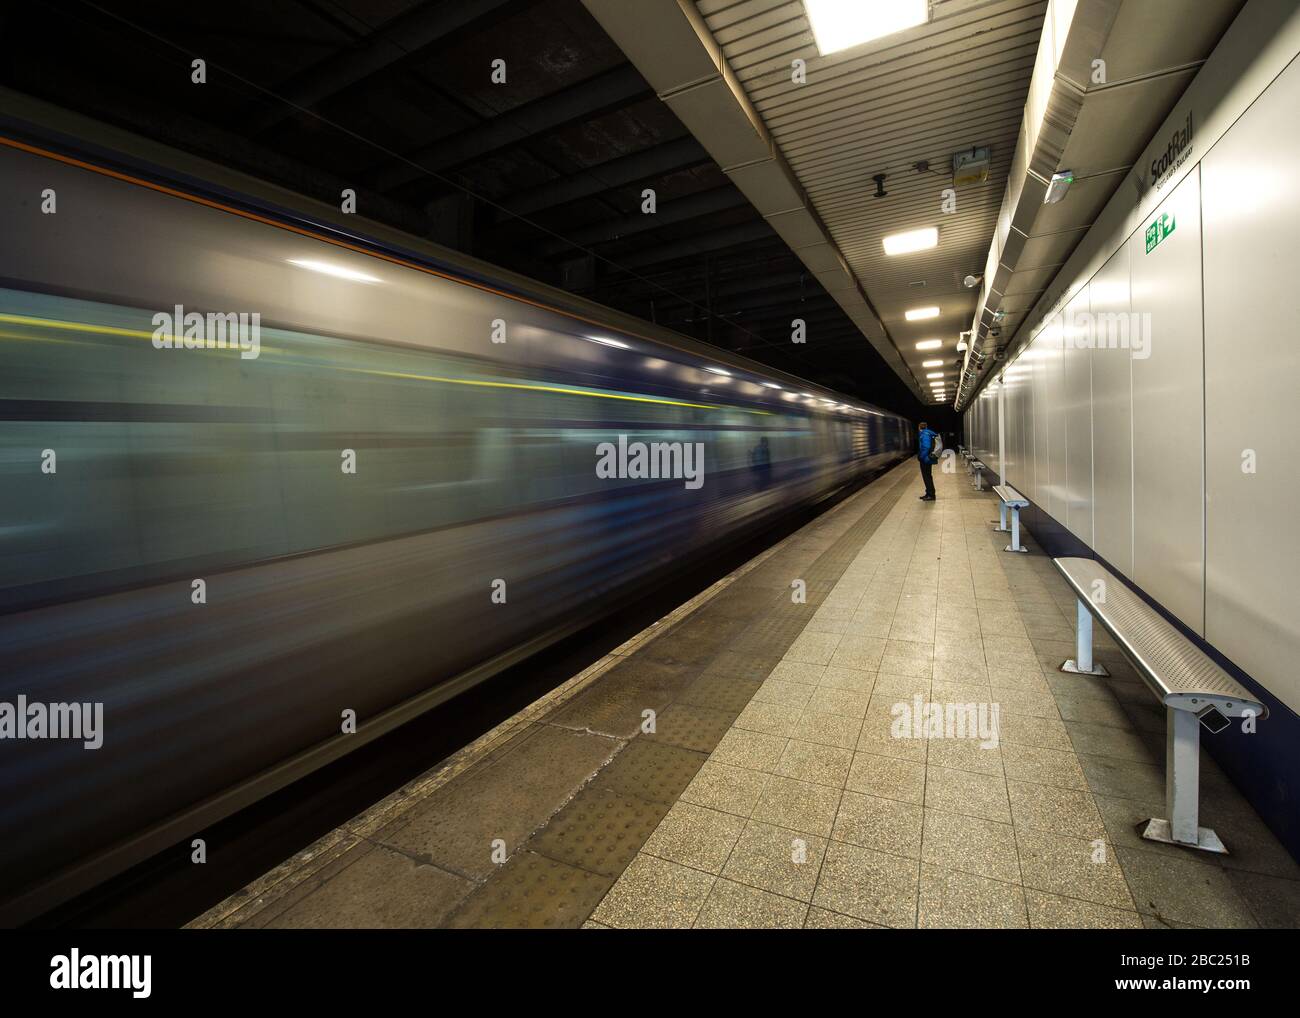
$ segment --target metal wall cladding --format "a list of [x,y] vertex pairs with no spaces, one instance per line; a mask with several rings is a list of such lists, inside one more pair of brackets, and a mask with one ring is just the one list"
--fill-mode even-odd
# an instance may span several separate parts
[[1057,521],[1065,522],[1067,517],[1067,500],[1066,496],[1068,439],[1065,411],[1066,394],[1063,355],[1063,327],[1062,318],[1059,312],[1051,318],[1043,330],[1044,362],[1046,369],[1049,469],[1047,506],[1049,512]]
[[1189,173],[1158,208],[1152,222],[1169,215],[1175,227],[1158,245],[1147,250],[1147,229],[1140,227],[1129,240],[1132,310],[1139,315],[1145,349],[1132,349],[1134,463],[1134,580],[1194,630],[1203,632],[1204,583],[1203,416],[1203,355],[1201,305],[1201,255],[1199,173]]
[[[1119,343],[1095,346],[1091,353],[1092,383],[1093,503],[1094,538],[1092,544],[1098,553],[1126,575],[1132,575],[1133,552],[1132,373],[1131,349]],[[1116,252],[1093,278],[1089,287],[1089,305],[1095,331],[1109,339],[1111,331],[1130,327],[1129,247],[1125,245]]]
[[1206,638],[1253,675],[1265,678],[1272,691],[1294,708],[1300,708],[1300,676],[1293,665],[1300,656],[1300,587],[1294,575],[1300,559],[1300,534],[1295,526],[1300,484],[1287,439],[1294,434],[1295,379],[1300,375],[1300,290],[1296,283],[1296,237],[1300,235],[1300,208],[1294,200],[1292,157],[1300,157],[1300,142],[1289,128],[1300,105],[1300,66],[1293,62],[1202,161],[1201,179],[1204,255],[1206,446]]
[[1029,348],[1035,412],[1034,425],[1035,457],[1035,470],[1034,501],[1046,510],[1049,504],[1050,480],[1050,447],[1048,373],[1047,352],[1048,336],[1041,330],[1033,340]]
[[1067,528],[1085,542],[1091,544],[1093,540],[1092,411],[1091,350],[1089,342],[1093,331],[1089,311],[1088,287],[1084,287],[1069,303],[1064,311],[1062,360],[1065,391],[1064,419],[1067,433],[1065,503]]
[[[1300,156],[1300,142],[1286,129],[1300,103],[1300,64],[1291,63],[1176,185],[1143,202],[1146,216],[1129,220],[1130,233],[1090,278],[1073,280],[1071,300],[1042,323],[1008,369],[1004,393],[1012,483],[1192,629],[1294,709],[1300,709],[1300,678],[1291,666],[1300,654],[1300,587],[1294,580],[1300,537],[1293,523],[1300,500],[1300,476],[1290,465],[1286,444],[1300,359],[1300,289],[1295,286],[1300,209],[1290,197],[1291,156]],[[974,434],[988,435],[992,386],[987,387],[967,413]]]

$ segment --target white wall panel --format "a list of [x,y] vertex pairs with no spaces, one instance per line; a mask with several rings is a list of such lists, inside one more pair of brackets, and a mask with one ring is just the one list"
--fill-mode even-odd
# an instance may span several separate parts
[[[1207,518],[1206,537],[1206,637],[1254,676],[1268,677],[1273,693],[1300,711],[1300,587],[1294,572],[1300,561],[1300,481],[1293,450],[1296,383],[1300,373],[1300,282],[1297,278],[1300,207],[1294,195],[1294,167],[1300,159],[1300,143],[1293,128],[1300,105],[1300,64],[1293,63],[1201,162],[1201,192],[1204,228]],[[1248,449],[1254,452],[1254,472],[1249,472]]]
[[1094,549],[1125,575],[1132,575],[1133,556],[1132,419],[1132,383],[1131,340],[1127,340],[1130,306],[1129,247],[1122,246],[1093,277],[1089,290],[1090,309],[1098,336],[1106,345],[1099,344],[1092,352],[1094,481]]
[[1047,508],[1050,515],[1060,522],[1066,522],[1067,442],[1065,407],[1065,386],[1062,341],[1063,330],[1061,317],[1058,313],[1047,322],[1039,338],[1043,344],[1043,362],[1045,367],[1048,428],[1048,461],[1049,471]]
[[[1143,168],[1163,155],[1171,131],[1192,116],[1197,129],[1188,160],[1135,199],[1126,188],[1115,195],[1014,341],[1021,347],[1007,382],[1009,476],[1017,488],[1295,710],[1300,711],[1300,585],[1294,576],[1300,559],[1300,473],[1291,461],[1296,382],[1300,375],[1300,202],[1294,201],[1291,167],[1300,163],[1300,139],[1293,127],[1300,101],[1300,15],[1263,2],[1249,4],[1206,65],[1227,62],[1233,73],[1199,74],[1137,162]],[[1093,315],[1093,347],[1085,359],[1063,349],[1064,314],[1085,309]],[[990,439],[987,409],[978,398],[965,416]],[[1087,291],[1054,313],[1050,307],[1061,293],[1084,285]],[[1148,229],[1164,217],[1157,243],[1148,244]],[[1253,455],[1254,470],[1243,470],[1243,457]]]
[[1022,395],[1024,434],[1024,467],[1022,479],[1024,487],[1019,490],[1032,499],[1035,486],[1036,455],[1034,425],[1034,394],[1032,361],[1026,359],[1022,356],[1019,360]]
[[1062,327],[1063,342],[1064,414],[1066,429],[1066,512],[1064,520],[1069,530],[1090,546],[1093,541],[1092,496],[1093,478],[1091,429],[1092,401],[1089,294],[1085,285],[1069,302],[1064,311]]
[[1198,172],[1189,173],[1156,209],[1151,221],[1167,215],[1174,229],[1151,250],[1146,249],[1145,229],[1140,229],[1128,240],[1132,307],[1147,327],[1148,357],[1135,350],[1132,361],[1134,458],[1134,580],[1198,633],[1203,631],[1204,580],[1203,443],[1203,355],[1201,301],[1201,246]]
[[1007,411],[1009,433],[1008,438],[1008,477],[1012,486],[1019,490],[1023,490],[1025,469],[1025,420],[1024,405],[1025,383],[1017,370],[1015,376],[1008,384],[1008,394]]
[[1033,340],[1030,353],[1033,370],[1033,394],[1035,409],[1035,503],[1047,512],[1050,500],[1050,470],[1049,399],[1047,351],[1048,342],[1044,331],[1040,330]]

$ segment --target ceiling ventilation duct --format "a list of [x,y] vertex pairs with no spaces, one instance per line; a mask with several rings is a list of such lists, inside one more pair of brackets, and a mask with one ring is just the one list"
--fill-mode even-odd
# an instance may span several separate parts
[[[991,368],[1119,186],[1242,6],[1245,0],[1202,0],[1191,18],[1185,5],[1133,0],[1050,0],[1011,170],[987,260],[954,405],[960,411],[969,406]],[[1054,174],[1069,174],[1068,190],[1056,202],[1045,203]]]

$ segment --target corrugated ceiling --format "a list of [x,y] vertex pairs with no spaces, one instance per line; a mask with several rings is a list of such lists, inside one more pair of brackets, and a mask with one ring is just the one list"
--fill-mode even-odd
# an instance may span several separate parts
[[[824,57],[819,55],[801,0],[697,0],[697,7],[726,58],[919,382],[929,389],[920,361],[936,357],[935,351],[917,352],[916,341],[940,337],[947,378],[956,379],[958,331],[970,327],[977,293],[961,286],[963,276],[982,273],[1000,208],[1047,6],[1046,0],[934,0],[929,24]],[[993,150],[989,180],[959,189],[955,213],[942,212],[943,190],[951,186],[952,154],[978,146]],[[886,257],[881,244],[884,235],[925,226],[939,227],[940,244],[930,252]],[[904,321],[905,309],[938,304],[941,317],[915,323]],[[792,82],[793,60],[806,60],[807,84]],[[886,198],[874,198],[873,174],[886,173]],[[919,161],[929,161],[929,172],[914,169]]]

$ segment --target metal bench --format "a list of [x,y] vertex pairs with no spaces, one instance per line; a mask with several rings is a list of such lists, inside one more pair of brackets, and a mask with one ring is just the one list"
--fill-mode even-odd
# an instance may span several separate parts
[[1010,552],[1028,553],[1028,549],[1020,545],[1020,533],[1019,510],[1029,506],[1030,502],[1009,485],[994,485],[993,490],[999,501],[999,520],[995,532],[1008,532],[1007,521],[1007,510],[1010,509],[1012,514],[1011,535],[1011,544],[1003,550]]
[[970,467],[974,477],[973,487],[978,491],[985,490],[983,484],[983,472],[988,469],[981,461],[973,458],[970,462]]
[[1233,717],[1267,718],[1267,707],[1215,663],[1131,589],[1094,559],[1058,558],[1053,563],[1078,597],[1077,657],[1064,663],[1061,671],[1089,675],[1109,674],[1092,660],[1092,621],[1094,616],[1115,641],[1141,677],[1166,708],[1166,819],[1152,818],[1141,835],[1150,840],[1226,854],[1227,850],[1214,831],[1198,826],[1200,725],[1214,734],[1228,727]]

